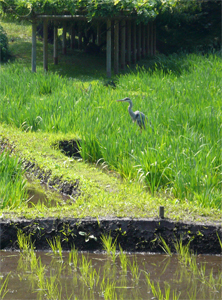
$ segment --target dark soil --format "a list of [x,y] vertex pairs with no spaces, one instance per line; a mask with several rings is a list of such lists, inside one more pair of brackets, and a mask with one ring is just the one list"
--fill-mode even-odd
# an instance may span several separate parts
[[103,218],[98,220],[90,218],[82,219],[55,219],[50,218],[46,219],[25,220],[23,219],[15,220],[0,220],[0,249],[18,249],[17,238],[17,232],[20,230],[28,235],[30,234],[37,250],[45,250],[50,249],[47,240],[54,238],[52,237],[60,236],[63,250],[70,250],[73,245],[79,250],[90,251],[102,251],[101,236],[103,234],[107,235],[110,233],[114,240],[117,239],[117,250],[120,244],[124,251],[151,252],[162,252],[160,237],[161,236],[174,253],[175,251],[174,243],[182,238],[183,244],[187,244],[191,240],[189,248],[198,254],[221,254],[221,249],[219,239],[222,240],[222,228],[218,225],[196,224],[190,223],[176,222],[165,219],[140,219],[118,218]]

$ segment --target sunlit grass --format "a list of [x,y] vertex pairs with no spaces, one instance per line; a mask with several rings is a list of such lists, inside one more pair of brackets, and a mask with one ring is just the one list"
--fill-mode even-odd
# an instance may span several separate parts
[[5,150],[2,152],[0,152],[0,205],[0,209],[8,208],[13,209],[19,207],[23,205],[27,199],[27,192],[25,186],[26,181],[24,178],[24,171],[22,168],[22,164],[17,157],[12,156],[9,151]]
[[[99,163],[101,167],[116,171],[124,178],[130,181],[138,181],[153,195],[159,195],[163,193],[180,201],[201,207],[212,208],[221,208],[221,139],[221,127],[222,117],[220,104],[222,96],[222,77],[221,58],[219,54],[200,55],[196,54],[186,55],[159,56],[151,60],[143,61],[146,68],[136,68],[127,73],[116,78],[116,88],[104,86],[102,77],[98,75],[104,66],[100,65],[98,58],[92,58],[80,52],[66,57],[62,57],[61,67],[50,66],[55,73],[49,72],[45,74],[40,68],[36,74],[30,73],[30,47],[22,45],[21,40],[30,44],[30,25],[23,23],[19,24],[2,21],[10,38],[16,37],[20,46],[20,60],[2,66],[0,93],[1,97],[0,110],[0,121],[21,128],[25,131],[59,133],[74,133],[80,137],[81,154],[84,160],[88,162]],[[132,123],[127,111],[127,106],[114,100],[127,96],[133,100],[134,109],[143,111],[152,123],[154,132],[149,128],[141,134],[136,125]],[[76,70],[76,63],[72,59],[88,66],[84,77],[79,64]],[[49,62],[52,63],[52,49],[49,44]],[[38,61],[42,66],[41,50],[38,49]],[[25,49],[28,54],[28,58],[22,56]],[[90,61],[98,65],[98,69],[92,66]],[[67,78],[60,77],[67,71]],[[43,43],[39,40],[40,49]]]
[[[72,79],[65,79],[51,73],[46,74],[40,73],[34,74],[14,64],[4,68],[0,92],[2,96],[0,120],[28,131],[43,131],[55,133],[60,132],[67,133],[74,132],[81,137],[81,155],[88,162],[99,162],[118,172],[121,176],[130,180],[138,180],[154,194],[163,190],[179,199],[194,202],[200,206],[217,208],[221,206],[221,159],[220,155],[221,143],[221,113],[220,102],[222,97],[221,84],[221,62],[219,56],[213,55],[206,57],[201,57],[194,55],[185,57],[190,66],[189,71],[185,70],[183,75],[166,74],[158,70],[151,73],[142,70],[119,77],[119,82],[115,90],[96,82],[88,88]],[[152,123],[154,131],[148,129],[140,133],[136,125],[132,123],[127,112],[127,107],[122,103],[116,103],[115,99],[126,96],[132,97],[135,108],[144,112]]]

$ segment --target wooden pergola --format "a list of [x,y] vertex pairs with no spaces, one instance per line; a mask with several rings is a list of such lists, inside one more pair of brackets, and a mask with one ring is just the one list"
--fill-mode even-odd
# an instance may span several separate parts
[[[111,77],[112,63],[113,61],[114,74],[118,74],[120,67],[123,71],[127,65],[135,64],[142,58],[148,56],[152,56],[156,54],[156,28],[155,21],[137,24],[137,20],[136,17],[119,16],[119,17],[106,18],[98,17],[92,20],[97,23],[97,44],[100,45],[100,36],[101,24],[105,22],[106,24],[106,69],[107,77]],[[43,67],[46,72],[48,69],[48,22],[52,21],[54,25],[53,54],[54,64],[58,64],[58,22],[63,24],[62,44],[63,54],[66,54],[66,48],[67,23],[72,24],[77,24],[78,30],[74,29],[74,25],[70,25],[69,31],[71,32],[71,48],[74,49],[74,45],[75,37],[78,36],[78,48],[81,49],[82,45],[82,37],[81,26],[78,27],[79,22],[88,22],[87,16],[82,15],[38,15],[32,22],[32,71],[36,73],[36,39],[37,23],[39,20],[43,20]]]

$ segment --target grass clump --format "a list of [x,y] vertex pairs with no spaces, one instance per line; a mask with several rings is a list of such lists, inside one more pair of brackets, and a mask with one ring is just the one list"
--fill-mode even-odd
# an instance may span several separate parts
[[22,165],[18,158],[11,155],[8,151],[4,150],[4,151],[0,153],[0,175],[1,173],[0,180],[0,209],[9,208],[11,209],[21,207],[27,199],[27,192],[25,188],[26,182],[24,178],[24,170],[22,169]]

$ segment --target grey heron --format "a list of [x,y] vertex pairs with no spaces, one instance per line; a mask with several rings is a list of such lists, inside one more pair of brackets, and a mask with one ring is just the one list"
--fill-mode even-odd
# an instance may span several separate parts
[[[130,98],[126,97],[126,98],[118,100],[115,101],[120,102],[129,102],[128,111],[131,117],[133,122],[136,122],[141,129],[145,129],[146,128],[145,124],[148,122],[148,118],[142,112],[138,111],[133,112],[132,107],[133,106],[132,101]],[[150,125],[152,128],[151,124],[150,122]]]

